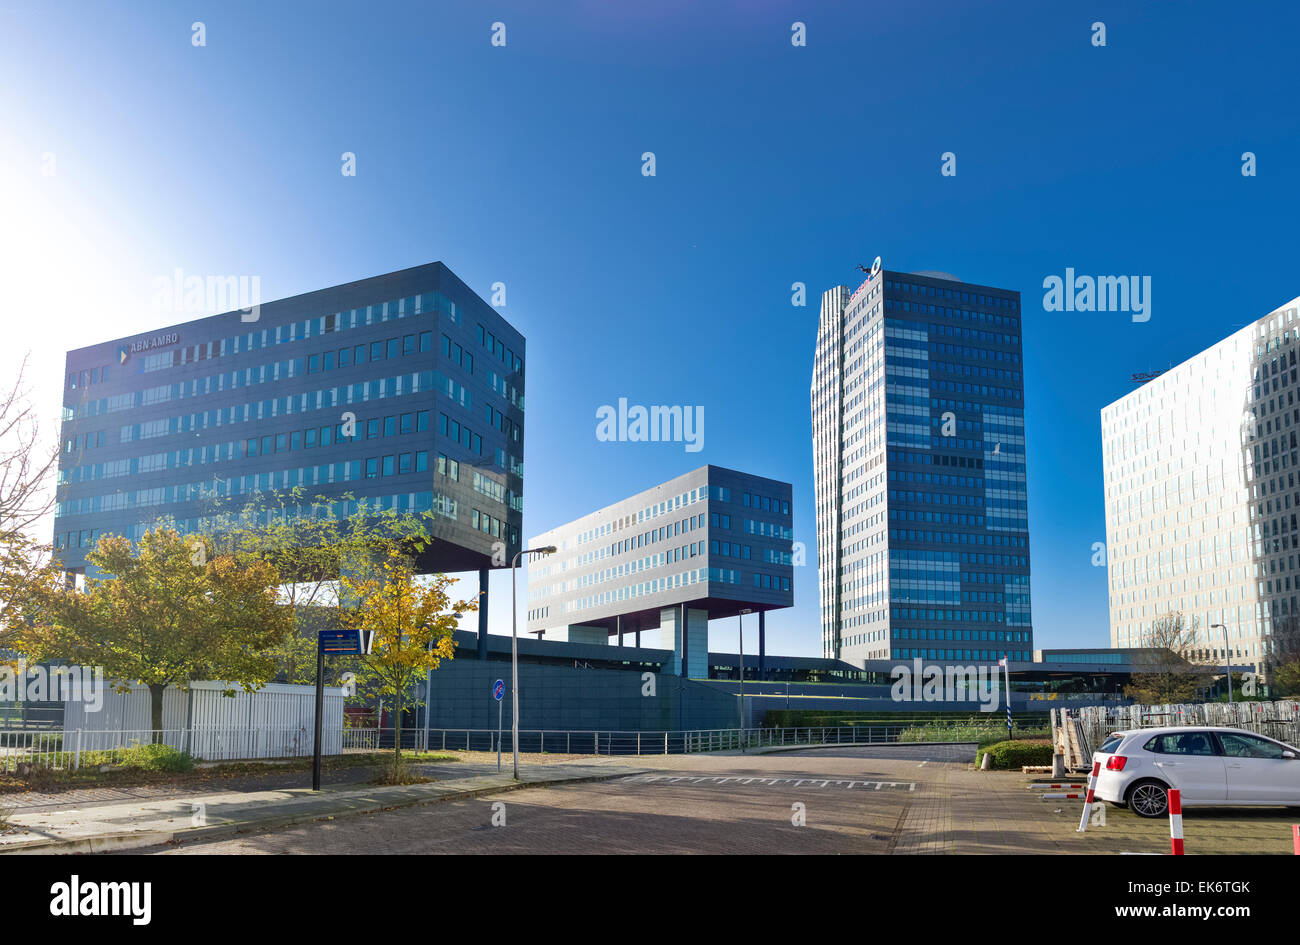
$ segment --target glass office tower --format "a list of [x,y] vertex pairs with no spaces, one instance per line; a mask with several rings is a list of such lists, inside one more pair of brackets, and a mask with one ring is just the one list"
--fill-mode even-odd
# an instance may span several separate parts
[[1300,392],[1297,388],[1297,349],[1300,345],[1300,297],[1252,323],[1101,410],[1111,642],[1116,647],[1141,646],[1154,621],[1172,611],[1184,614],[1189,657],[1219,664],[1226,657],[1264,669],[1278,652],[1278,636],[1294,632],[1300,594],[1300,524],[1300,446]]
[[69,351],[66,363],[54,543],[69,572],[84,572],[87,552],[103,533],[137,537],[164,517],[186,532],[218,509],[238,508],[256,495],[302,488],[308,498],[323,497],[342,515],[355,510],[360,500],[385,509],[435,513],[433,549],[418,562],[427,570],[463,571],[490,567],[518,551],[522,512],[525,349],[523,336],[440,262],[260,305],[259,309],[229,312]]
[[529,632],[562,631],[568,641],[602,643],[653,628],[662,631],[661,646],[678,654],[670,671],[698,678],[708,677],[708,621],[754,614],[759,633],[760,670],[765,666],[764,632],[766,611],[793,606],[791,484],[708,464],[536,536],[528,546],[556,546],[557,552],[530,565],[527,620]]
[[903,273],[879,270],[853,291],[839,285],[823,293],[811,391],[821,624],[824,655],[861,665],[865,660],[920,658],[938,663],[1032,658],[1020,301],[1018,292],[962,282],[944,273]]

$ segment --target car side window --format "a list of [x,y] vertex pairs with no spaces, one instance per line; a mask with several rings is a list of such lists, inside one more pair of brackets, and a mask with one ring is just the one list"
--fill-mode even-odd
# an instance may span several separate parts
[[1155,744],[1149,750],[1159,753],[1174,755],[1211,755],[1215,754],[1214,748],[1207,734],[1202,732],[1190,732],[1188,733],[1170,733],[1156,736],[1149,745]]
[[1254,735],[1234,733],[1219,733],[1219,737],[1224,749],[1225,755],[1238,758],[1249,758],[1282,759],[1284,748],[1280,745]]

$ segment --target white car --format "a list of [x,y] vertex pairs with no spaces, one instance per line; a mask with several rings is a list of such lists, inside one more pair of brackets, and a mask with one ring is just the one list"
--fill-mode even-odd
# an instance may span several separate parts
[[1127,807],[1140,816],[1153,818],[1167,815],[1167,789],[1178,788],[1183,806],[1300,806],[1300,750],[1285,743],[1237,728],[1181,726],[1120,731],[1110,734],[1092,758],[1101,764],[1095,791],[1096,798]]

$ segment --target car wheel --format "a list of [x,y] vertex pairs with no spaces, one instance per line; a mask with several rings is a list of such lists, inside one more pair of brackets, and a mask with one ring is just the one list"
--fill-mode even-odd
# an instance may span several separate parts
[[1167,785],[1155,780],[1142,780],[1131,786],[1126,796],[1127,806],[1137,815],[1147,818],[1157,818],[1167,816],[1168,810]]

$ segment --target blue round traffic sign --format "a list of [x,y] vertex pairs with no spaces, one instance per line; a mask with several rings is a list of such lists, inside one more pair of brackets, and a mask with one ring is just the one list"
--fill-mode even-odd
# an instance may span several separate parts
[[498,701],[502,701],[505,689],[504,681],[498,678],[493,685],[493,696]]

